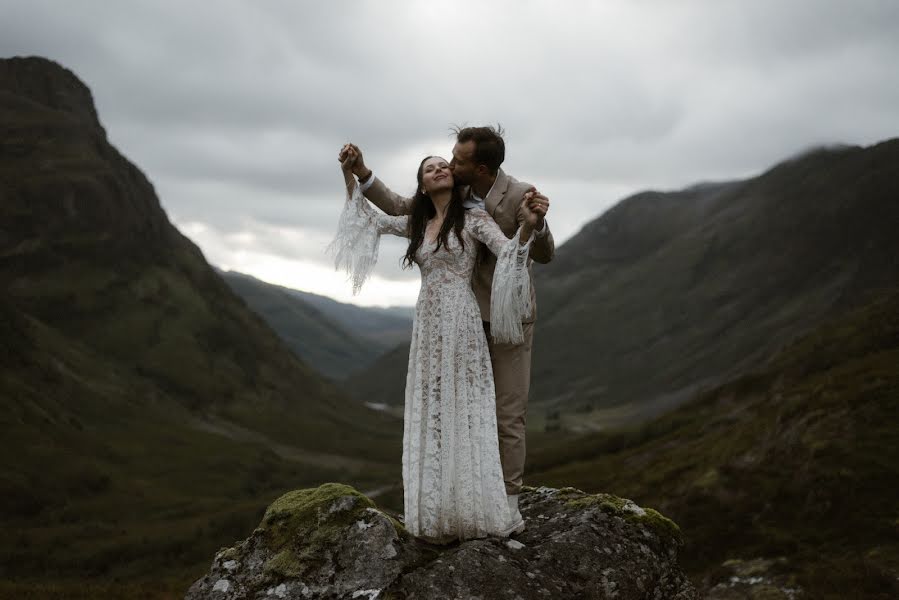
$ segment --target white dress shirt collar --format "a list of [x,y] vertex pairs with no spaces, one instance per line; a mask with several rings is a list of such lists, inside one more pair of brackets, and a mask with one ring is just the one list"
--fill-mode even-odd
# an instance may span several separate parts
[[463,203],[465,209],[477,208],[486,209],[485,202],[487,196],[488,198],[490,194],[495,186],[498,179],[497,175],[492,185],[485,198],[479,197],[475,192],[473,186],[470,187],[470,193]]

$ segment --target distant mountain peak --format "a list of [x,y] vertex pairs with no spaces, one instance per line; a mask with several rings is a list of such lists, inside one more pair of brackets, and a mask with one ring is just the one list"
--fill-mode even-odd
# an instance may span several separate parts
[[817,144],[808,146],[789,156],[780,162],[788,162],[801,160],[810,157],[821,154],[826,154],[839,153],[854,149],[859,149],[862,147],[844,143],[829,143],[827,144]]
[[[0,58],[0,112],[3,116],[5,134],[0,143],[5,168],[0,174],[0,185],[4,198],[0,211],[0,218],[15,220],[8,237],[0,239],[0,250],[30,240],[42,239],[51,250],[60,245],[59,254],[84,251],[100,253],[114,263],[116,257],[139,255],[151,262],[168,252],[173,243],[193,245],[173,228],[159,202],[152,184],[142,171],[111,145],[99,121],[90,90],[76,75],[56,62],[38,57]],[[69,242],[78,237],[78,243]]]
[[94,127],[101,128],[91,91],[73,72],[54,61],[37,56],[0,59],[0,93],[7,91],[48,108],[69,113]]

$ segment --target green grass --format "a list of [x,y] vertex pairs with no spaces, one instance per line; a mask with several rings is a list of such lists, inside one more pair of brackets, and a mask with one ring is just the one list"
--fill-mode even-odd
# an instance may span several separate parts
[[[271,501],[286,491],[338,480],[368,490],[399,480],[399,422],[359,408],[301,368],[294,368],[283,358],[291,355],[274,339],[261,355],[274,357],[263,364],[236,351],[215,351],[233,347],[227,325],[204,347],[217,320],[205,303],[178,299],[188,289],[177,277],[152,270],[131,284],[85,268],[79,293],[68,305],[72,318],[59,329],[24,314],[19,305],[2,304],[3,342],[0,346],[0,418],[4,431],[0,451],[8,458],[0,475],[3,529],[17,533],[0,540],[0,561],[5,566],[6,591],[36,588],[33,594],[64,597],[76,589],[46,582],[84,581],[126,596],[144,588],[149,597],[164,597],[174,580],[185,586],[203,574],[215,550],[247,536]],[[244,441],[199,430],[192,422],[209,417],[255,433],[259,438]],[[150,297],[167,286],[173,296],[160,294],[148,308],[135,293]],[[52,285],[37,286],[40,299],[54,298]],[[166,320],[167,305],[186,307]],[[52,315],[56,307],[45,301],[39,308]],[[88,307],[100,305],[100,297],[107,308],[93,312]],[[253,321],[235,326],[252,332]],[[104,291],[90,295],[91,286],[104,286]]]
[[610,492],[656,508],[679,524],[687,541],[683,562],[696,580],[713,576],[725,557],[742,558],[787,556],[798,583],[816,598],[845,598],[857,592],[876,599],[896,592],[896,575],[899,571],[899,541],[896,536],[896,519],[899,514],[899,428],[895,427],[899,406],[899,294],[892,292],[863,309],[825,325],[785,349],[762,371],[744,376],[708,392],[670,414],[640,428],[610,434],[585,436],[574,442],[546,447],[530,457],[527,481],[550,485],[571,485],[589,491]]
[[0,598],[14,600],[96,600],[101,598],[105,600],[181,600],[192,581],[190,577],[178,577],[140,582],[97,582],[80,579],[71,580],[24,582],[0,581]]
[[[92,355],[58,346],[58,355],[81,380],[77,383],[64,378],[58,381],[63,390],[44,385],[31,397],[23,394],[34,374],[25,371],[17,384],[8,374],[0,386],[4,399],[12,389],[20,402],[5,404],[2,454],[11,458],[0,479],[4,505],[4,530],[18,532],[0,541],[3,564],[19,575],[37,577],[135,578],[148,573],[159,574],[190,569],[199,577],[217,547],[248,535],[268,504],[283,492],[335,479],[350,481],[364,490],[397,479],[399,466],[371,461],[355,471],[286,460],[260,444],[238,442],[186,426],[193,415],[167,397],[157,395],[153,405],[142,401],[151,395],[113,370],[106,371],[104,363],[91,364]],[[106,395],[93,395],[98,388],[106,390]]]

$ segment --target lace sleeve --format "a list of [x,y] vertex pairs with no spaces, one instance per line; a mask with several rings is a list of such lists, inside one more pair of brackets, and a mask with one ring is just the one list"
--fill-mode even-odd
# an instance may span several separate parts
[[466,217],[470,220],[473,235],[487,246],[498,257],[493,276],[490,308],[491,334],[496,342],[521,343],[523,339],[522,320],[531,313],[530,277],[528,270],[528,254],[534,239],[533,232],[525,244],[519,242],[520,227],[511,239],[506,236],[495,222],[486,212],[478,210],[470,210]]
[[374,210],[364,198],[361,191],[357,185],[352,185],[348,191],[345,206],[340,216],[336,235],[325,251],[335,257],[335,269],[345,271],[352,282],[353,295],[358,294],[363,284],[370,276],[377,260],[380,236],[385,233],[400,236],[407,236],[408,216],[389,216],[381,214]]

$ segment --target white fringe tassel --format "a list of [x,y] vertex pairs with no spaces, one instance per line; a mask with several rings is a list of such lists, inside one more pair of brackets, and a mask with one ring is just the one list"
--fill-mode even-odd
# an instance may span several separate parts
[[371,275],[378,258],[380,236],[378,232],[375,217],[376,213],[369,207],[358,186],[353,184],[352,191],[347,191],[347,200],[340,216],[336,235],[325,251],[335,257],[335,270],[344,270],[352,284],[352,295],[357,295],[365,282]]
[[524,342],[522,320],[530,315],[532,309],[531,304],[530,279],[527,267],[530,246],[534,239],[533,233],[525,245],[519,243],[520,227],[514,236],[505,244],[498,256],[492,284],[490,313],[491,323],[491,334],[495,342],[516,344]]

